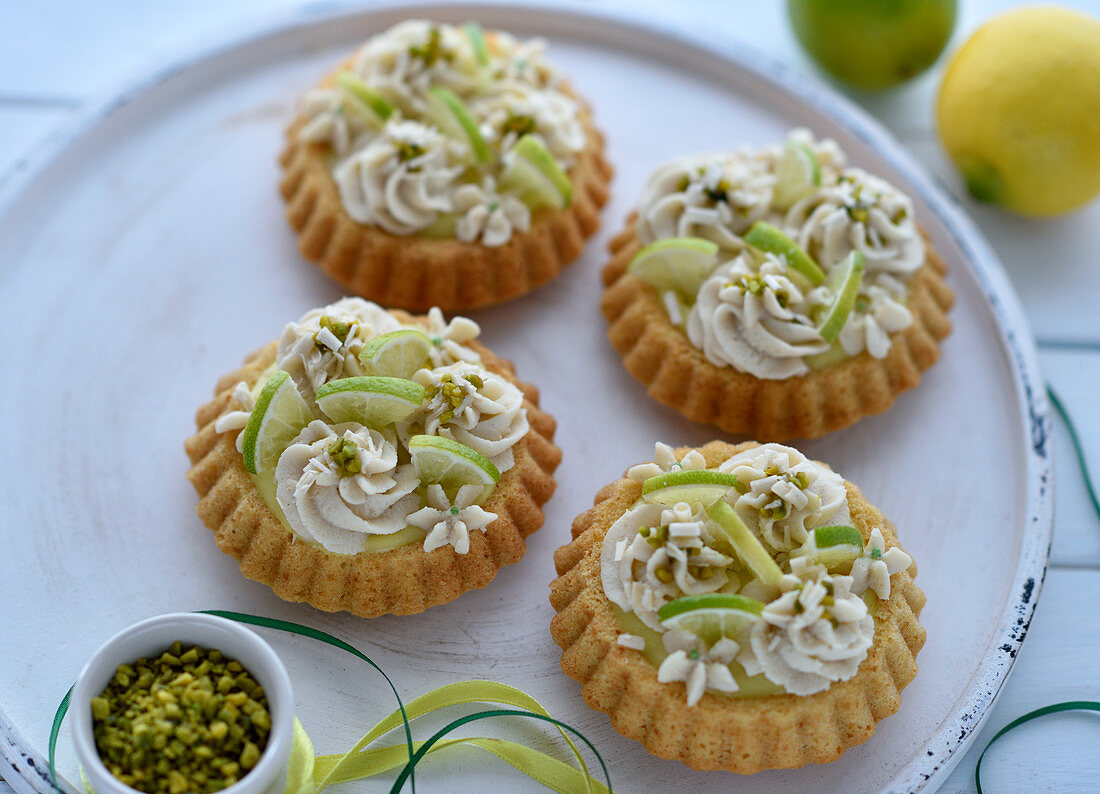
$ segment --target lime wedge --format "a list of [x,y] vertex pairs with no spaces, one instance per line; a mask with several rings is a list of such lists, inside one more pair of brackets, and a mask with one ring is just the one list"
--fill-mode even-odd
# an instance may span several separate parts
[[839,363],[849,357],[847,353],[840,344],[834,341],[829,349],[821,353],[805,356],[803,357],[803,361],[812,369],[817,370],[824,369]]
[[772,203],[779,209],[787,209],[800,199],[813,192],[815,188],[821,184],[821,174],[820,163],[810,147],[802,143],[789,139],[784,144],[777,171],[777,180],[773,195]]
[[336,79],[337,84],[350,96],[356,100],[378,119],[379,127],[394,111],[393,106],[380,94],[349,72],[345,71],[337,74]]
[[334,422],[356,422],[375,428],[383,428],[405,419],[419,408],[424,398],[424,388],[418,384],[402,378],[374,376],[360,376],[329,381],[316,391],[317,406]]
[[463,28],[470,43],[476,59],[477,63],[482,66],[488,66],[490,63],[490,54],[488,48],[481,26],[473,22],[464,24]]
[[360,351],[358,356],[365,372],[369,375],[408,379],[427,363],[432,346],[431,339],[421,331],[413,329],[401,329],[373,337]]
[[789,267],[805,276],[815,286],[822,284],[825,280],[825,273],[817,263],[792,239],[773,226],[758,220],[744,237],[746,243],[763,251],[784,257]]
[[862,254],[854,250],[830,273],[827,285],[833,293],[833,300],[818,320],[818,331],[824,340],[831,342],[836,340],[855,304],[864,273],[864,262]]
[[475,120],[462,100],[451,90],[441,85],[429,89],[427,99],[429,116],[443,132],[451,137],[468,142],[476,160],[482,163],[490,163],[493,159],[493,154],[488,144],[482,136]]
[[855,527],[834,525],[814,528],[814,543],[817,550],[813,560],[831,571],[850,569],[852,562],[863,553],[863,539],[861,534]]
[[293,380],[286,371],[278,370],[267,380],[258,397],[245,426],[242,447],[245,468],[249,473],[257,474],[272,467],[289,444],[314,417],[305,401],[299,393]]
[[749,626],[759,618],[765,605],[758,600],[735,594],[713,593],[678,598],[662,606],[658,612],[658,616],[664,628],[691,631],[710,646],[723,637],[738,639]]
[[482,491],[475,501],[480,503],[489,496],[501,475],[492,462],[473,449],[450,439],[438,436],[416,435],[409,440],[408,446],[416,473],[422,485],[439,483],[452,500],[462,486],[470,484],[482,485]]
[[707,508],[707,515],[720,526],[739,558],[753,573],[758,578],[767,584],[775,584],[782,575],[781,570],[760,542],[738,516],[727,502],[719,501]]
[[672,290],[682,296],[694,301],[700,287],[713,270],[717,261],[718,245],[707,239],[688,237],[662,239],[645,246],[631,261],[628,271],[663,291]]
[[501,178],[501,188],[514,191],[532,210],[545,205],[561,210],[570,205],[572,197],[572,184],[568,176],[561,168],[553,156],[539,140],[529,135],[523,135],[505,156],[505,163]]
[[644,481],[642,489],[642,499],[647,502],[671,506],[681,502],[709,506],[725,496],[739,482],[736,476],[723,472],[704,470],[675,471],[655,476]]
[[457,216],[453,213],[439,213],[434,221],[427,226],[418,231],[416,235],[430,239],[445,239],[456,237]]

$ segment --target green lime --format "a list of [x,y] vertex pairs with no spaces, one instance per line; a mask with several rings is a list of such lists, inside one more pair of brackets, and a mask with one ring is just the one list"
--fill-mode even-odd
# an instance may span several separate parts
[[749,230],[744,239],[747,244],[763,251],[783,257],[789,267],[805,276],[815,286],[822,284],[825,280],[825,273],[817,263],[792,239],[773,226],[762,221],[757,221]]
[[775,584],[782,575],[782,571],[758,539],[737,515],[726,501],[719,501],[707,508],[707,514],[722,530],[739,558],[753,573],[756,577],[767,584]]
[[798,0],[788,0],[788,13],[797,38],[812,58],[827,71],[837,78],[859,88],[880,89],[905,81],[924,71],[936,60],[948,41],[956,19],[957,0]]
[[813,560],[831,570],[850,569],[851,563],[863,553],[863,539],[861,534],[855,527],[834,525],[814,528],[814,544],[817,550]]
[[358,376],[329,381],[317,390],[316,397],[318,406],[334,423],[355,422],[375,428],[383,428],[405,419],[418,409],[423,401],[425,390],[419,384],[400,378],[376,376]]
[[694,301],[700,287],[713,270],[717,262],[718,245],[710,240],[691,237],[660,239],[642,248],[630,262],[629,271],[663,292],[671,290],[684,297]]
[[560,209],[568,208],[572,198],[572,184],[567,174],[563,171],[547,148],[536,138],[530,135],[523,135],[505,157],[504,169],[501,176],[501,187],[516,192],[520,199],[534,209],[544,206]]
[[792,206],[795,202],[812,193],[821,183],[821,172],[819,160],[810,147],[798,141],[788,139],[785,143],[777,170],[777,181],[774,189],[772,203],[778,208],[784,210]]
[[337,84],[350,96],[359,102],[361,108],[367,110],[377,118],[378,126],[392,115],[394,108],[383,96],[371,88],[364,82],[349,72],[345,71],[337,74],[336,79]]
[[710,646],[723,637],[737,640],[747,628],[759,618],[765,606],[761,601],[736,594],[713,593],[681,597],[662,606],[657,613],[664,628],[691,631]]
[[482,135],[475,120],[462,100],[451,90],[442,86],[436,86],[428,90],[428,114],[431,118],[444,133],[454,138],[468,142],[475,159],[481,163],[490,163],[493,159],[492,151]]
[[500,473],[492,462],[470,447],[444,437],[424,435],[416,435],[409,440],[408,446],[416,473],[422,485],[439,483],[452,500],[462,486],[470,484],[482,485],[482,491],[475,502],[480,503],[489,496],[500,477]]
[[839,343],[834,341],[828,350],[821,353],[804,356],[803,360],[811,369],[818,370],[827,368],[843,361],[849,357],[847,353]]
[[818,330],[823,339],[830,342],[835,341],[847,320],[855,304],[864,273],[864,257],[859,251],[853,250],[830,274],[826,283],[833,295],[833,300],[818,320]]
[[655,476],[644,481],[642,489],[643,501],[671,506],[681,502],[708,506],[722,498],[738,483],[737,477],[728,473],[706,470],[695,470],[691,471],[675,471]]
[[476,59],[479,65],[487,67],[490,63],[490,56],[488,48],[481,26],[473,22],[464,24],[463,28],[471,45]]
[[358,357],[365,372],[369,375],[408,379],[428,362],[432,344],[431,339],[423,332],[413,329],[401,329],[373,337],[360,351]]
[[298,391],[295,383],[287,371],[279,370],[270,376],[260,393],[245,426],[242,447],[245,468],[249,473],[257,474],[272,467],[289,444],[314,417],[309,407]]

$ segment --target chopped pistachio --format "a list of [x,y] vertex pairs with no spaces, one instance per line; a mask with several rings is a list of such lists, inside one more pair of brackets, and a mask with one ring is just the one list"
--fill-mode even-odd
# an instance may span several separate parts
[[501,134],[505,135],[509,133],[514,133],[518,136],[529,134],[536,130],[536,122],[533,116],[517,114],[510,114],[502,125]]
[[335,438],[328,448],[329,454],[341,477],[349,476],[360,473],[362,469],[362,464],[358,456],[358,450],[354,442],[340,438]]
[[421,145],[405,141],[397,143],[397,155],[399,162],[405,163],[415,159],[424,154],[426,150]]
[[439,27],[432,27],[429,32],[427,41],[422,45],[416,45],[410,46],[408,51],[410,56],[423,60],[425,66],[433,66],[439,59],[450,60],[451,56],[443,52],[441,44],[441,35]]
[[877,547],[873,547],[870,555],[872,559],[877,560],[882,557],[882,551]]
[[804,472],[799,472],[792,476],[792,482],[798,487],[803,490],[807,489],[810,485],[808,475]]
[[655,568],[655,575],[658,580],[666,584],[671,583],[674,579],[672,572],[666,568]]

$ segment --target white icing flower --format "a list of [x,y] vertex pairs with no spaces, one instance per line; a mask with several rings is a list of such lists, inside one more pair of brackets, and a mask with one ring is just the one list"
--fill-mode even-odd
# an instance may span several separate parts
[[484,510],[474,503],[481,490],[481,486],[472,484],[460,488],[453,503],[447,497],[441,485],[433,484],[427,488],[427,506],[408,516],[407,520],[409,524],[425,530],[428,534],[424,541],[423,549],[426,553],[450,544],[458,554],[467,554],[470,544],[469,535],[472,530],[485,530],[488,525],[497,518],[496,514]]
[[702,285],[687,320],[686,331],[691,342],[716,366],[730,366],[760,378],[781,379],[803,374],[809,370],[802,357],[827,351],[829,347],[807,314],[810,306],[801,290],[789,276],[786,264],[771,254],[759,261],[752,252],[745,251],[715,269]]
[[794,575],[780,579],[780,587],[786,589],[779,598],[767,604],[751,631],[750,640],[756,661],[767,678],[795,695],[808,695],[828,688],[832,682],[846,680],[855,674],[873,641],[874,623],[862,598],[851,591],[852,579],[846,576],[832,576],[819,571],[813,579],[801,580]]
[[377,305],[359,298],[344,298],[330,305],[309,311],[301,319],[286,326],[279,341],[276,354],[276,368],[286,370],[294,380],[299,390],[307,400],[311,401],[317,389],[329,380],[363,374],[357,356],[364,343],[376,335],[398,329],[402,326],[393,316]]
[[[241,407],[240,409],[226,412],[216,420],[214,428],[216,433],[220,433],[243,430],[247,424],[255,401],[251,391],[245,382],[241,381],[234,387],[233,398]],[[243,452],[243,433],[239,433],[236,440],[236,447],[238,452]]]
[[458,186],[452,194],[453,210],[459,215],[455,229],[456,238],[465,242],[473,242],[479,239],[486,247],[498,247],[511,239],[514,230],[526,231],[530,228],[531,212],[527,205],[513,195],[497,193],[494,178],[486,176],[480,185],[471,183]]
[[450,438],[472,448],[487,458],[503,473],[514,465],[513,446],[528,432],[529,426],[522,392],[510,382],[478,365],[460,361],[451,365],[418,371],[412,378],[425,388],[427,398],[421,411],[410,422],[423,425],[423,433]]
[[371,134],[369,118],[340,88],[315,88],[305,94],[302,101],[302,113],[309,121],[297,132],[300,139],[312,142],[324,142],[330,144],[338,156],[343,156],[360,142],[360,137]]
[[863,255],[867,273],[883,270],[908,276],[924,263],[925,245],[914,220],[911,200],[886,181],[854,167],[841,172],[835,180],[794,204],[786,215],[783,225],[794,233],[798,242],[827,272],[843,260],[851,250],[859,250]]
[[643,245],[663,238],[691,236],[709,239],[729,250],[738,251],[744,246],[740,236],[756,221],[765,217],[768,212],[775,182],[767,156],[736,152],[732,154],[712,153],[678,159],[657,170],[648,181],[639,203],[637,233]]
[[856,305],[839,334],[838,341],[846,353],[851,356],[857,355],[866,349],[872,357],[879,359],[886,357],[891,344],[889,334],[909,327],[913,321],[912,313],[905,305],[905,286],[888,273],[877,273],[871,283],[866,282],[857,299]]
[[705,469],[707,465],[702,454],[697,450],[693,449],[686,453],[682,460],[677,460],[674,450],[671,446],[661,442],[655,442],[655,461],[651,463],[645,463],[632,466],[627,472],[627,477],[636,481],[641,482],[664,473],[681,470],[686,471]]
[[415,121],[389,122],[381,134],[374,138],[363,148],[351,154],[334,169],[333,176],[347,214],[359,223],[376,225],[395,235],[411,235],[429,226],[439,215],[453,210],[451,193],[464,167],[465,145],[444,135],[435,129]]
[[692,707],[699,701],[707,689],[730,693],[736,692],[739,688],[728,666],[737,655],[741,647],[734,640],[724,637],[720,639],[710,648],[692,632],[671,629],[662,636],[662,641],[669,654],[658,667],[657,680],[662,683],[682,681],[686,684],[687,704]]
[[851,588],[853,593],[860,595],[870,588],[881,599],[888,599],[890,595],[890,577],[894,574],[909,568],[912,562],[911,557],[900,548],[893,547],[886,551],[884,540],[880,530],[875,528],[864,548],[863,554],[853,562],[851,573],[852,583]]
[[305,540],[315,542],[336,554],[354,554],[363,550],[366,536],[392,533],[406,527],[406,516],[419,505],[420,499],[415,493],[417,478],[412,464],[398,464],[398,453],[393,441],[377,431],[352,422],[330,426],[319,420],[313,420],[281,455],[275,469],[276,498],[291,528]]
[[479,337],[480,329],[476,322],[465,317],[455,316],[447,323],[442,312],[438,307],[432,307],[428,313],[428,326],[427,333],[434,344],[430,354],[432,367],[442,367],[462,361],[476,363],[480,361],[480,356],[465,344]]
[[789,551],[804,543],[809,529],[827,524],[847,524],[850,520],[846,491],[842,477],[831,470],[808,459],[796,449],[779,444],[769,443],[738,453],[719,465],[719,471],[735,474],[740,484],[736,500],[732,502],[735,512],[748,527],[754,530],[769,547],[776,551]]

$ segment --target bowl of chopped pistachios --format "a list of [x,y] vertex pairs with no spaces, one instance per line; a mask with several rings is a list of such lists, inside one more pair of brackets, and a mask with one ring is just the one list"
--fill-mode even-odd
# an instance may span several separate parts
[[135,624],[109,639],[88,661],[71,693],[72,740],[87,783],[96,794],[192,794],[221,791],[231,794],[258,794],[283,790],[293,735],[293,695],[288,673],[281,660],[264,640],[243,625],[213,615],[178,613],[158,616]]

